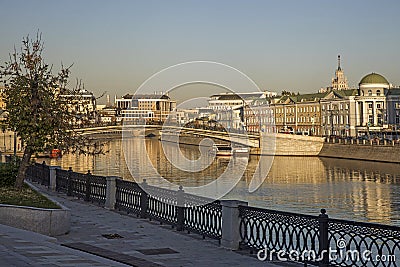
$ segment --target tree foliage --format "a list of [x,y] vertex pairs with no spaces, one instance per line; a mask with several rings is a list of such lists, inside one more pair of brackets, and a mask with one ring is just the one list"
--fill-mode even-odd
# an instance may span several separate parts
[[[89,122],[89,118],[78,112],[81,104],[79,100],[80,88],[79,84],[72,89],[68,89],[68,79],[70,75],[70,67],[65,68],[62,64],[59,73],[53,74],[52,66],[44,62],[43,55],[44,46],[39,32],[34,40],[28,37],[23,38],[20,51],[14,50],[0,70],[0,76],[4,85],[3,97],[8,115],[6,123],[10,129],[15,131],[22,141],[24,146],[24,154],[19,171],[16,186],[21,188],[27,165],[30,161],[32,154],[56,148],[65,152],[90,153],[101,153],[101,146],[89,138],[81,135],[77,130],[76,126],[86,126]],[[75,96],[73,98],[65,96]]]

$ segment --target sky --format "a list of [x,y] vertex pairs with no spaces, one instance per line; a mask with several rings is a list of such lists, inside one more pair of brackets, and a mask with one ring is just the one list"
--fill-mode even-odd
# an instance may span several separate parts
[[[66,1],[50,0],[0,0],[0,64],[4,63],[14,46],[19,47],[24,36],[33,35],[39,30],[45,43],[45,60],[57,70],[61,64],[68,65],[73,64],[71,84],[78,78],[84,82],[86,89],[100,95],[104,92],[113,96],[136,92],[140,85],[155,73],[174,65],[190,61],[214,61],[230,66],[249,76],[261,90],[278,91],[286,90],[303,93],[315,92],[322,87],[329,86],[337,65],[337,55],[341,54],[342,66],[350,86],[355,87],[364,75],[374,71],[383,75],[392,83],[400,86],[400,21],[398,17],[400,10],[400,0],[371,1],[367,0],[259,0],[238,1],[228,0],[179,1],[169,0],[151,0],[145,1],[125,0],[70,0]],[[184,86],[180,89],[187,95],[200,96],[199,90],[192,86]],[[164,88],[153,88],[158,92]]]

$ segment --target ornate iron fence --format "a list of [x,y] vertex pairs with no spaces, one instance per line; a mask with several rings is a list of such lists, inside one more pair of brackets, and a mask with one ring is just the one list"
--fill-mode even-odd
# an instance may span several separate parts
[[[245,206],[239,206],[240,226],[241,248],[247,248],[251,250],[264,250],[271,253],[280,251],[281,256],[287,256],[292,251],[313,251],[318,253],[320,248],[319,243],[319,217],[278,211]],[[306,257],[304,260],[299,258],[299,261],[314,263],[312,258]]]
[[214,202],[198,206],[199,205],[186,204],[184,218],[184,229],[193,232],[206,236],[211,238],[220,240],[222,236],[222,207],[219,201],[214,201]]
[[60,192],[62,192],[68,194],[68,185],[70,181],[70,177],[72,170],[66,171],[68,170],[56,169],[56,190]]
[[48,186],[50,185],[50,168],[44,162],[41,164],[35,163],[35,164],[28,166],[26,173],[26,178],[34,182],[39,183],[43,185]]
[[329,246],[333,251],[330,263],[335,266],[400,266],[400,227],[391,226],[334,219],[329,219],[328,224],[328,242]]
[[[288,257],[292,251],[298,252],[296,261],[322,266],[372,266],[400,266],[400,227],[342,220],[328,218],[323,209],[319,216],[313,216],[265,209],[245,206],[239,206],[239,221],[240,245],[241,249],[262,250],[270,252],[280,252],[283,257]],[[220,202],[185,193],[181,189],[176,191],[150,186],[145,183],[141,185],[133,182],[116,179],[115,184],[115,208],[124,211],[172,225],[176,226],[178,230],[185,230],[219,240],[222,238],[222,206]],[[79,173],[64,170],[56,169],[56,189],[69,195],[104,205],[107,197],[107,181],[105,177]],[[36,164],[29,167],[27,171],[27,178],[46,185],[50,185],[50,167],[43,164]],[[369,253],[365,258],[365,252]]]
[[86,197],[85,195],[86,200],[93,202],[96,202],[101,205],[104,205],[106,201],[106,191],[107,186],[106,177],[100,176],[92,175],[89,173],[86,178],[87,179],[86,184]]
[[148,203],[146,212],[146,216],[151,219],[153,219],[174,226],[178,225],[178,200],[177,192],[171,190],[145,185],[146,186],[145,190],[148,197]]
[[280,257],[290,260],[322,266],[358,266],[362,267],[367,266],[400,266],[400,227],[328,218],[323,208],[319,216],[312,216],[244,206],[239,206],[240,222],[241,247],[259,251],[262,250],[270,260],[272,253],[280,253]]
[[117,178],[116,183],[116,199],[115,208],[122,211],[126,211],[128,213],[133,213],[137,215],[141,215],[142,210],[142,204],[147,205],[146,200],[147,202],[147,196],[143,192],[143,191],[137,183],[126,181]]
[[85,174],[80,173],[72,172],[69,178],[68,191],[69,195],[72,196],[80,198],[78,199],[82,199],[89,200],[85,198],[86,196],[86,185],[87,175]]

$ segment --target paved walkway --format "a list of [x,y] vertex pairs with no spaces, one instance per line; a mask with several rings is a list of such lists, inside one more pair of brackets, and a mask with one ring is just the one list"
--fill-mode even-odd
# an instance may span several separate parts
[[[217,241],[208,239],[203,240],[201,236],[184,232],[178,232],[169,226],[107,210],[97,206],[54,192],[45,192],[64,205],[71,209],[71,229],[69,234],[54,238],[6,226],[0,224],[0,266],[128,266],[122,263],[106,259],[104,256],[117,256],[124,262],[132,266],[262,266],[292,266],[287,263],[279,263],[261,262],[255,256],[231,251],[219,247]],[[91,249],[93,254],[81,252],[79,248],[89,250]],[[107,239],[102,235],[108,235],[112,239]],[[78,249],[69,248],[64,245],[74,247]],[[104,255],[102,257],[93,255]]]

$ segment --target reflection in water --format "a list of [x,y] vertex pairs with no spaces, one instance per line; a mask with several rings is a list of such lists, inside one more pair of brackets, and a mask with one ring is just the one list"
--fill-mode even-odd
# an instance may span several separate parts
[[[252,194],[247,191],[260,157],[252,155],[249,160],[245,158],[225,158],[217,157],[208,167],[208,159],[204,159],[204,169],[198,172],[184,171],[176,168],[168,161],[163,153],[161,143],[155,139],[148,139],[145,143],[145,148],[140,149],[136,142],[142,142],[136,138],[131,138],[128,143],[132,153],[139,153],[143,158],[148,156],[155,170],[172,183],[186,187],[203,185],[211,182],[221,175],[226,169],[230,160],[233,160],[233,167],[242,167],[248,165],[242,178],[234,189],[223,198],[230,199],[238,199],[248,201],[250,205],[273,209],[312,214],[316,215],[321,208],[326,208],[330,217],[400,225],[400,165],[396,164],[312,157],[275,157],[273,164],[267,178],[259,189]],[[64,155],[61,160],[48,159],[47,163],[65,168],[72,167],[74,171],[85,172],[90,169],[94,174],[109,176],[120,176],[127,180],[133,180],[125,161],[121,140],[117,139],[107,143],[109,153],[95,157],[89,156]],[[195,146],[181,146],[181,151],[186,158],[195,160],[199,158],[200,152]],[[147,179],[151,182],[153,175],[152,171],[137,164],[136,168],[141,172],[134,172],[136,180]]]

